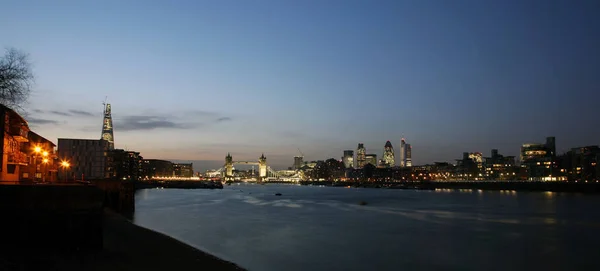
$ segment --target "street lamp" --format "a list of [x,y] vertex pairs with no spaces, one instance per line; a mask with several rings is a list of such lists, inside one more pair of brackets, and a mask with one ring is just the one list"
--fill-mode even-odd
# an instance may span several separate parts
[[[47,170],[47,165],[49,161],[49,159],[47,158],[43,158],[42,162],[44,165],[44,171],[42,175],[42,182],[45,182],[45,177]],[[45,157],[47,156],[47,152],[44,152],[45,155],[43,156]]]
[[61,163],[61,167],[63,167],[63,169],[65,177],[65,183],[67,180],[67,170],[70,166],[69,162],[65,160],[64,159]]
[[34,163],[35,171],[33,180],[36,181],[37,179],[38,169],[37,160],[37,156],[42,152],[42,148],[39,146],[35,146],[33,150],[34,152]]

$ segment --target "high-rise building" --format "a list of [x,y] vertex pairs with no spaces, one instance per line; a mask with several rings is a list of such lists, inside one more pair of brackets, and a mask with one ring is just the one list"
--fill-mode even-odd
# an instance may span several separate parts
[[69,162],[70,166],[67,168],[61,168],[59,174],[59,179],[69,178],[67,180],[73,180],[73,178],[90,180],[91,179],[102,179],[110,177],[110,172],[112,172],[111,163],[107,156],[109,149],[109,141],[105,140],[83,139],[74,139],[58,138],[58,157]]
[[303,156],[295,156],[294,159],[294,168],[295,170],[300,169],[303,165],[304,164],[303,160]]
[[394,150],[390,141],[387,141],[385,144],[382,159],[382,165],[385,167],[394,167],[395,165],[395,163]]
[[412,149],[411,144],[406,144],[405,147],[405,160],[406,158],[405,166],[408,167],[412,167]]
[[[366,150],[363,143],[359,143],[357,149],[357,153],[356,157],[357,163],[357,168],[363,168],[366,163]],[[376,158],[374,164],[372,165],[376,165]]]
[[406,143],[404,138],[401,139],[400,150],[400,158],[399,156],[400,163],[400,167],[405,167],[406,165],[406,146],[405,148]]
[[365,157],[365,165],[368,164],[370,164],[374,166],[377,166],[377,155],[375,154],[366,154]]
[[105,104],[104,113],[103,125],[101,139],[106,141],[109,143],[108,146],[109,150],[110,150],[114,149],[114,144],[113,127],[111,113],[111,105],[109,104]]
[[344,153],[342,160],[345,167],[346,168],[350,168],[354,167],[354,154],[353,150],[345,150]]

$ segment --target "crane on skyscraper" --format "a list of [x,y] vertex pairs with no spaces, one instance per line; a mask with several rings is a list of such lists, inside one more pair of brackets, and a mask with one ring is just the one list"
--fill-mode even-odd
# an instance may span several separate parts
[[299,152],[301,155],[301,157],[304,157],[304,155],[299,148],[297,148]]

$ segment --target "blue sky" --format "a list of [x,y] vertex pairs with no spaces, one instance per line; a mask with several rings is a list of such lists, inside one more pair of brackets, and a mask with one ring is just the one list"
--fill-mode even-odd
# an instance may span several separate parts
[[4,2],[0,18],[0,46],[18,48],[30,54],[36,77],[36,85],[28,106],[30,126],[51,140],[61,137],[100,138],[102,103],[106,95],[113,108],[116,147],[139,151],[147,158],[214,161],[211,165],[220,165],[228,151],[238,160],[256,160],[263,152],[275,168],[291,166],[298,147],[311,160],[341,157],[343,149],[355,149],[358,142],[364,142],[368,151],[381,155],[386,139],[397,148],[403,135],[413,147],[413,161],[418,164],[459,159],[463,151],[479,151],[488,154],[493,147],[508,155],[516,155],[521,143],[542,142],[547,135],[556,135],[559,151],[575,146],[600,144],[599,128],[597,124],[600,74],[600,1],[400,1],[309,0],[235,1],[23,1]]

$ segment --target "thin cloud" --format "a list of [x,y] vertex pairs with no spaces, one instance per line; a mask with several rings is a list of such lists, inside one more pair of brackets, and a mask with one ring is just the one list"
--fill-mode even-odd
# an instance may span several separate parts
[[74,115],[83,116],[96,116],[92,113],[87,111],[72,109],[68,111],[70,112],[70,113]]
[[199,116],[214,116],[219,115],[219,113],[210,111],[197,110],[193,110],[189,112],[189,114]]
[[122,118],[115,120],[115,124],[114,126],[116,130],[125,131],[150,130],[159,129],[190,129],[197,125],[186,124],[168,120],[164,117],[156,116],[126,116]]
[[66,112],[56,111],[57,110],[53,110],[48,112],[50,112],[50,113],[62,116],[71,116],[71,114]]
[[44,113],[44,111],[39,109],[33,109],[33,112],[38,113]]
[[216,118],[216,122],[221,122],[229,121],[233,120],[229,117],[221,117],[217,119]]
[[55,125],[58,124],[62,123],[56,120],[45,119],[33,118],[29,118],[28,121],[28,123],[42,125],[49,124],[53,124]]

